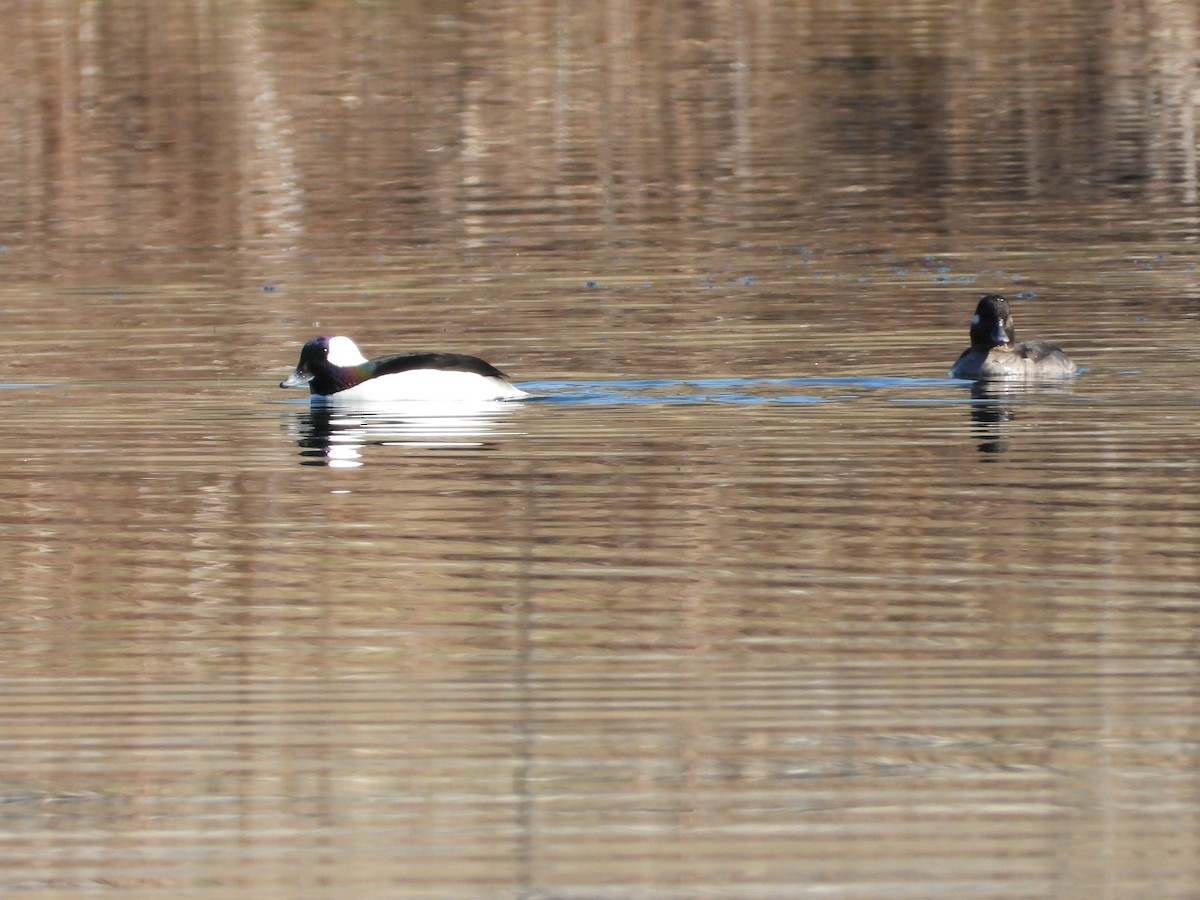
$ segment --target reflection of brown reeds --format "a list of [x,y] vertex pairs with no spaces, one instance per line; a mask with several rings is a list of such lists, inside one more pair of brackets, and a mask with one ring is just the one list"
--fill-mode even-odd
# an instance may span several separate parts
[[763,219],[779,222],[856,208],[864,196],[922,192],[934,197],[1070,197],[1076,203],[1133,191],[1189,201],[1196,198],[1194,65],[1198,13],[1181,3],[1114,4],[1097,15],[1093,4],[898,9],[888,4],[835,5],[816,2],[637,4],[614,2],[462,5],[454,15],[404,4],[122,4],[14,5],[2,34],[0,171],[7,173],[0,219],[7,241],[53,243],[58,267],[85,264],[69,252],[159,249],[182,259],[238,247],[275,255],[296,248],[361,253],[426,245],[479,249],[502,237],[533,249],[612,247],[638,223],[657,222],[704,247],[716,230],[733,239]]

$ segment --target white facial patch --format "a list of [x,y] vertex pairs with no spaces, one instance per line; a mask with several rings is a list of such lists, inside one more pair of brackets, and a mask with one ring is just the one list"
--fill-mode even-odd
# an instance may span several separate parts
[[974,314],[971,320],[971,325],[973,326],[979,324],[980,318],[978,314]]
[[337,366],[350,366],[359,365],[367,361],[352,340],[343,336],[334,336],[329,339],[327,359],[330,364]]

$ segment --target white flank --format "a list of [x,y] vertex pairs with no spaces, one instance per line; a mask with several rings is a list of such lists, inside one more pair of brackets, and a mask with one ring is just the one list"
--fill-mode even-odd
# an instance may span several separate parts
[[441,401],[513,400],[528,397],[528,393],[499,378],[469,372],[435,369],[415,369],[374,378],[346,390],[330,395],[312,395],[311,402],[320,405],[335,405],[347,402]]

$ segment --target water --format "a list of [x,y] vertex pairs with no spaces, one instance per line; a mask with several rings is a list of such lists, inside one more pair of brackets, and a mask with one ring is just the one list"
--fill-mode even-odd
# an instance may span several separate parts
[[[394,4],[237,4],[235,9],[179,2],[165,20],[134,3],[12,10],[5,34],[1,203],[0,560],[7,584],[0,670],[0,889],[54,896],[524,897],[1193,897],[1200,889],[1196,856],[1198,567],[1196,182],[1190,80],[1198,23],[1182,6],[1018,5],[1002,14],[950,5],[496,4],[429,10]],[[350,334],[367,353],[440,348],[485,356],[539,397],[521,404],[322,412],[275,386],[315,332]],[[945,378],[983,291],[1012,298],[1019,336],[1060,342],[1086,369],[1067,385],[977,387]]]

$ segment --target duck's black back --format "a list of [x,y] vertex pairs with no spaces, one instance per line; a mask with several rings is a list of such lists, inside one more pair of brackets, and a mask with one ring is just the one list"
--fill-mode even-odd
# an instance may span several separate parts
[[378,357],[369,361],[372,377],[422,369],[433,369],[473,373],[486,377],[506,378],[505,374],[494,366],[479,358],[464,354],[436,352],[409,352]]

